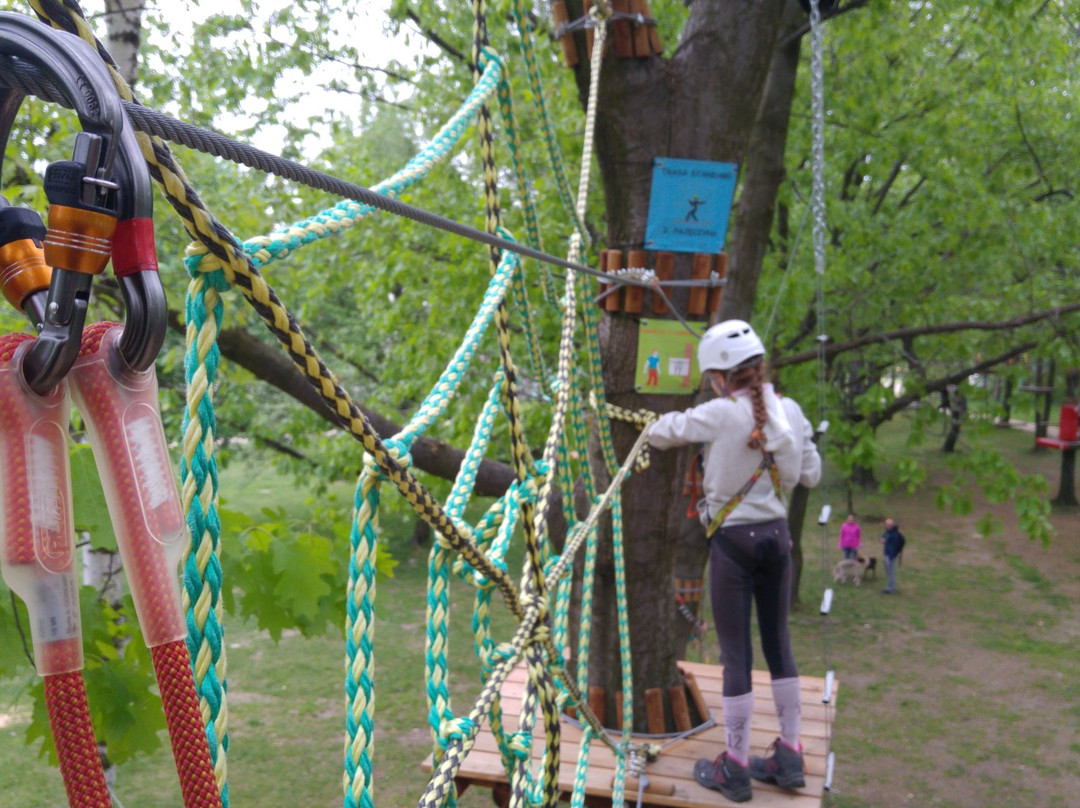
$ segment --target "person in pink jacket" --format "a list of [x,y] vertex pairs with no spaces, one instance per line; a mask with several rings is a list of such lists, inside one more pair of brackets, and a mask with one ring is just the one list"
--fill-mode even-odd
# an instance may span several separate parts
[[861,544],[861,530],[860,526],[856,520],[855,514],[849,513],[845,522],[841,525],[839,541],[839,548],[842,550],[844,559],[856,559],[858,554],[857,552]]

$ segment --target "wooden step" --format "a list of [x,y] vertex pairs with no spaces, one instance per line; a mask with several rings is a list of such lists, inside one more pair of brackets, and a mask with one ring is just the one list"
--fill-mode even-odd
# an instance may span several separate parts
[[[659,758],[646,766],[645,775],[653,785],[643,792],[642,805],[714,808],[723,801],[719,794],[697,784],[691,773],[698,758],[714,758],[724,750],[722,703],[722,666],[680,661],[679,668],[693,675],[715,725],[680,739],[649,739],[664,744]],[[834,679],[830,704],[821,703],[825,679],[803,676],[802,681],[802,739],[807,776],[805,788],[789,791],[755,781],[753,803],[756,808],[819,808],[822,801],[832,719],[838,688]],[[493,789],[497,799],[507,793],[505,772],[494,736],[485,725],[457,775],[459,786],[474,785]],[[751,754],[762,754],[779,733],[768,672],[754,671],[752,680],[755,696],[751,741]],[[607,746],[594,740],[591,747],[585,794],[610,801],[616,760]],[[571,794],[582,732],[574,721],[565,716],[561,725],[559,787],[564,796]],[[502,689],[501,703],[503,723],[510,730],[517,727],[527,675],[523,665],[516,667]],[[535,773],[545,750],[541,722],[537,720],[532,750]],[[636,779],[627,787],[626,798],[636,803],[638,794]],[[423,764],[431,771],[431,758]]]

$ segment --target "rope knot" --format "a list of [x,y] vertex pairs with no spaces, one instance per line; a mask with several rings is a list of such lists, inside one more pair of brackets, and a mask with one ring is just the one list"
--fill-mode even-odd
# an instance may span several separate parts
[[[387,455],[394,460],[404,469],[409,469],[412,465],[412,458],[410,453],[411,443],[402,440],[392,438],[383,440]],[[387,480],[388,476],[371,453],[366,452],[363,460],[364,468],[367,473],[375,476],[379,482]]]
[[611,18],[613,14],[613,8],[611,3],[607,0],[599,0],[599,2],[592,6],[588,13],[595,24],[604,22]]
[[462,742],[473,735],[476,730],[476,725],[470,718],[464,716],[442,721],[440,725],[438,743],[445,752],[451,744]]
[[532,739],[532,733],[522,731],[518,731],[511,734],[507,737],[507,745],[512,754],[517,760],[522,761],[528,760],[531,755]]
[[489,63],[494,63],[498,65],[500,78],[505,72],[505,64],[503,60],[495,50],[489,46],[485,46],[480,52],[478,58],[478,65],[481,71],[485,71]]
[[516,487],[514,498],[520,506],[527,504],[532,505],[536,503],[538,499],[538,488],[536,478],[531,476],[514,484]]
[[186,270],[192,279],[202,278],[214,288],[220,291],[227,291],[231,286],[226,274],[224,264],[220,258],[210,254],[205,246],[195,241],[186,248],[184,262]]
[[413,461],[410,453],[411,449],[411,441],[407,441],[395,438],[383,440],[383,443],[391,457],[404,469],[408,469],[412,467]]

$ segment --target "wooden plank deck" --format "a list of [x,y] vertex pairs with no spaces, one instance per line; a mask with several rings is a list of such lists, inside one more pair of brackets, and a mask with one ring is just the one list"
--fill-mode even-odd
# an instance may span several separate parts
[[[644,795],[643,805],[712,808],[726,802],[719,793],[697,785],[691,773],[698,758],[715,758],[724,748],[721,675],[722,667],[681,661],[680,668],[693,674],[716,725],[666,746],[657,760],[647,765],[645,774],[652,786]],[[802,682],[802,739],[807,774],[805,787],[791,792],[755,780],[753,804],[758,808],[820,808],[831,732],[831,716],[836,704],[837,684],[833,681],[832,706],[822,703],[824,679],[804,676]],[[494,789],[496,794],[504,793],[506,780],[495,738],[485,726],[461,768],[457,780],[460,785],[474,785]],[[762,754],[779,733],[768,672],[753,671],[753,684],[755,695],[751,745],[751,754]],[[615,768],[615,757],[604,744],[593,741],[585,794],[610,801]],[[559,780],[560,790],[568,797],[573,788],[581,731],[568,720],[563,720]],[[514,670],[503,689],[501,701],[505,726],[511,730],[517,727],[526,674],[523,665]],[[543,732],[538,721],[532,752],[535,764],[543,755]],[[637,802],[637,782],[628,784],[625,797],[633,803]],[[424,764],[430,770],[430,757]]]

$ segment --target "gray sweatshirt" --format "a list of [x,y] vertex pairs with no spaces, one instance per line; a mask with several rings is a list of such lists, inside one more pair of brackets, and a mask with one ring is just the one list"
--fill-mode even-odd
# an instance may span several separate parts
[[[704,501],[698,505],[702,521],[707,526],[715,514],[746,484],[762,461],[762,452],[746,446],[754,427],[751,399],[744,390],[733,395],[715,399],[685,411],[667,413],[654,424],[649,436],[650,445],[660,450],[689,444],[704,443]],[[794,399],[776,396],[770,384],[764,387],[767,421],[764,431],[767,450],[773,452],[779,471],[785,499],[798,482],[812,488],[821,477],[821,460],[813,441],[813,428]],[[757,481],[743,500],[725,520],[726,525],[764,522],[786,517],[786,502],[777,497],[769,474],[765,473]]]

